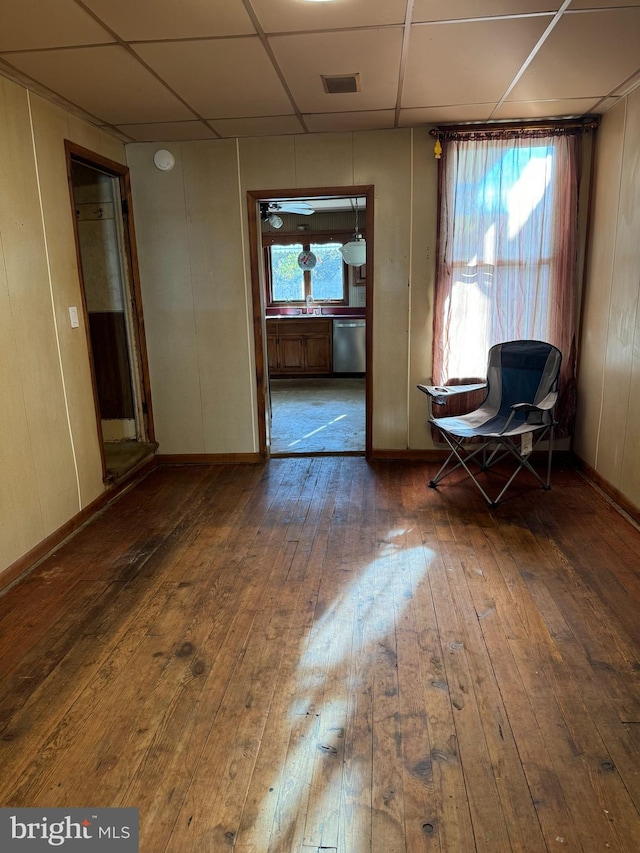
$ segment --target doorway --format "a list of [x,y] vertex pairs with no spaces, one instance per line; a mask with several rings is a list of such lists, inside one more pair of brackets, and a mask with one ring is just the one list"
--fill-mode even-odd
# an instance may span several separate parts
[[[371,349],[373,270],[373,186],[248,192],[250,242],[260,445],[261,455],[314,455],[324,453],[371,454]],[[357,267],[344,264],[338,247],[353,240],[354,232],[364,232],[368,262]],[[293,280],[276,283],[275,263],[294,271]],[[326,269],[339,269],[343,285],[323,274]]]
[[67,143],[68,176],[72,201],[85,324],[89,349],[98,429],[105,482],[117,480],[154,454],[157,445],[153,439],[143,328],[135,260],[133,228],[129,209],[128,170],[124,167]]

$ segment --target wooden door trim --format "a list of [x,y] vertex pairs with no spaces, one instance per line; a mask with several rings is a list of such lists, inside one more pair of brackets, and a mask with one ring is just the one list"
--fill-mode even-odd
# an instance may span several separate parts
[[264,295],[260,286],[260,266],[262,254],[262,240],[259,225],[258,210],[260,201],[301,198],[307,199],[364,196],[366,200],[365,223],[368,258],[365,307],[366,334],[365,407],[365,455],[368,460],[372,458],[373,358],[373,294],[374,272],[373,256],[374,244],[374,185],[358,185],[352,186],[266,190],[247,190],[248,231],[256,373],[256,383],[259,449],[260,455],[266,458],[269,452],[266,437],[266,378],[267,374],[265,312]]
[[80,247],[75,212],[76,208],[72,172],[72,161],[81,163],[118,179],[122,209],[125,259],[127,263],[136,339],[136,357],[138,361],[139,381],[143,397],[146,422],[146,441],[155,442],[155,435],[149,371],[142,304],[139,269],[136,246],[135,229],[133,218],[130,173],[128,167],[76,144],[69,140],[65,140],[65,151],[68,183],[81,298],[90,368],[103,474],[103,479],[107,476],[103,437],[95,367],[90,334]]

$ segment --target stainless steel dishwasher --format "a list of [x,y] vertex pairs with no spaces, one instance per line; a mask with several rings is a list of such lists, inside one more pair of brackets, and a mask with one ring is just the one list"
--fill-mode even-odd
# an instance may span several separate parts
[[366,320],[356,319],[343,318],[333,320],[333,373],[364,373],[366,369]]

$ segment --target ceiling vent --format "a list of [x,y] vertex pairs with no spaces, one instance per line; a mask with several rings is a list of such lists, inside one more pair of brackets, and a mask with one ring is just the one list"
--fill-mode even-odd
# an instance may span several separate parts
[[321,75],[325,91],[329,94],[340,94],[355,93],[360,91],[360,76],[358,72],[357,74],[331,76]]

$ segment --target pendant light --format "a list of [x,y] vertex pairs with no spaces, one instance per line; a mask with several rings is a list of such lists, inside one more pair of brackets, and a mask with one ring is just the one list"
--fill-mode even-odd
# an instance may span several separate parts
[[346,264],[353,266],[362,266],[366,261],[366,241],[359,231],[358,222],[358,201],[356,197],[354,206],[355,214],[355,230],[353,239],[341,247],[340,251]]

